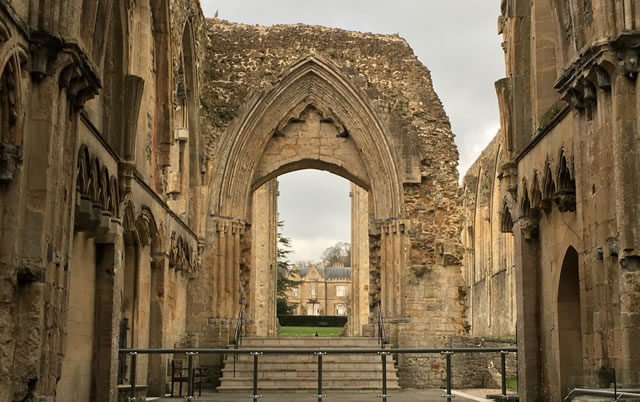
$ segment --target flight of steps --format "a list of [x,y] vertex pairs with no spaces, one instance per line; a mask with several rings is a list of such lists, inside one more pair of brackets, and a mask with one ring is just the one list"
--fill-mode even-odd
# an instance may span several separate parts
[[[242,349],[327,349],[354,348],[379,349],[377,339],[368,337],[342,337],[338,338],[304,337],[299,338],[244,338],[235,365],[235,378],[234,374],[234,354],[230,352],[225,361],[221,383],[217,391],[224,392],[253,390],[253,357],[246,353],[242,353]],[[318,364],[316,355],[297,355],[265,354],[259,356],[258,390],[317,391]],[[323,390],[380,390],[382,386],[382,368],[381,357],[377,354],[328,354],[323,357]],[[393,356],[387,355],[387,390],[399,390],[398,379]]]

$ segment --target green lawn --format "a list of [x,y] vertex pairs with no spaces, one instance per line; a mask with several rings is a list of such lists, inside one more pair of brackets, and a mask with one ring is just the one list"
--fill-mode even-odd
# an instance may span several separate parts
[[507,378],[507,388],[509,391],[516,392],[517,390],[517,379],[515,378]]
[[340,335],[343,331],[343,327],[297,327],[283,326],[281,328],[280,337],[314,337],[317,331],[319,337],[336,337]]

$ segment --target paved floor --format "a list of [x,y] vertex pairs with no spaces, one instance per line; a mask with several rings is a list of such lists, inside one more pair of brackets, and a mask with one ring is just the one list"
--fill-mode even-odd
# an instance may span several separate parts
[[[440,390],[403,390],[399,391],[392,391],[388,402],[442,402],[447,400],[441,396],[445,393]],[[327,392],[326,402],[364,402],[381,401],[376,392],[346,393],[336,393],[339,391]],[[311,393],[297,393],[293,392],[285,393],[270,393],[264,392],[260,402],[313,402],[318,400]],[[204,402],[236,402],[243,401],[247,402],[252,401],[248,393],[205,393],[195,401]],[[156,401],[168,402],[184,400],[177,397],[172,398],[167,398],[157,399]],[[467,399],[457,395],[453,401],[472,401],[471,399]]]

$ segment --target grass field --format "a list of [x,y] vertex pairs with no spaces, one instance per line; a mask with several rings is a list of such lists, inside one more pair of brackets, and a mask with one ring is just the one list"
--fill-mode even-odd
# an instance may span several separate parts
[[515,378],[507,378],[507,388],[509,391],[516,392],[517,390],[517,379]]
[[343,330],[343,327],[295,327],[283,326],[281,328],[280,337],[314,337],[317,331],[319,337],[338,337]]

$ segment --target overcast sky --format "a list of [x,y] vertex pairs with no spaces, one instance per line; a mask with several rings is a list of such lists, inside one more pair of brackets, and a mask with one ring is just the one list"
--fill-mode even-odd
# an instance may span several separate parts
[[[217,9],[220,18],[234,22],[264,25],[303,23],[366,32],[389,34],[397,33],[406,39],[418,57],[431,71],[435,89],[442,101],[451,123],[460,155],[459,171],[463,174],[499,130],[499,117],[494,82],[504,76],[504,58],[497,32],[497,18],[500,12],[500,0],[327,0],[320,1],[302,0],[200,0],[206,17],[213,17]],[[317,260],[324,249],[338,241],[350,241],[349,185],[347,181],[324,172],[302,171],[280,177],[280,214],[285,223],[285,235],[292,238],[296,253],[291,260]]]

